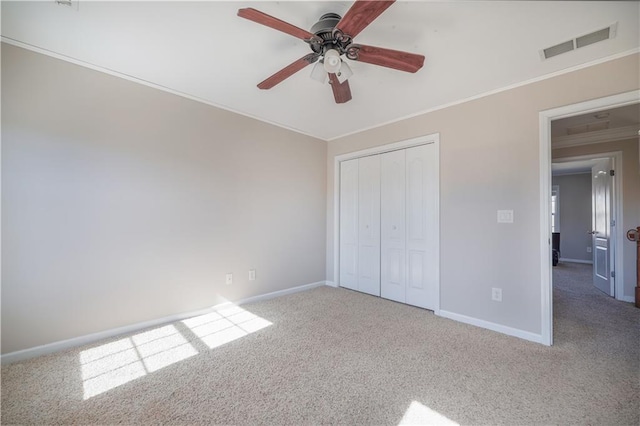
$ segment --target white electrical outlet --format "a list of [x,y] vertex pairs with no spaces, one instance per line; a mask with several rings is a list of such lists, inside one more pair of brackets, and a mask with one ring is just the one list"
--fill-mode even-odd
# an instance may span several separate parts
[[227,273],[226,276],[226,285],[231,285],[233,281],[233,278],[232,273]]
[[587,253],[591,253],[592,251],[592,247],[590,246],[589,245],[586,249]]
[[249,281],[254,281],[256,278],[256,273],[255,269],[251,269],[250,271],[249,269]]
[[502,289],[500,288],[492,288],[492,300],[495,301],[501,302],[502,300]]
[[498,210],[497,213],[497,222],[500,223],[513,223],[514,221],[514,214],[513,210]]

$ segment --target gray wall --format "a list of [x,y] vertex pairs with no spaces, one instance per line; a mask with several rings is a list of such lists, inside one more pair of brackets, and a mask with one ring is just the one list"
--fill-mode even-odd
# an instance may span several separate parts
[[[325,280],[326,184],[326,143],[248,118],[12,46],[2,44],[2,352],[6,353],[126,325],[205,308],[219,303]],[[226,272],[234,272],[233,286],[223,284]],[[248,269],[256,268],[257,280],[248,282]]]
[[[638,89],[640,85],[639,55],[632,55],[407,119],[332,141],[328,148],[328,192],[327,277],[334,280],[333,234],[334,166],[335,156],[433,133],[440,133],[440,200],[441,310],[537,334],[541,334],[540,207],[540,178],[539,113],[545,110]],[[500,209],[514,209],[515,222],[510,225],[496,224],[496,211]],[[502,288],[503,301],[498,303],[491,300],[492,287]],[[632,294],[632,288],[626,287],[625,294]],[[415,96],[428,96],[427,92]]]
[[559,185],[559,208],[560,244],[561,258],[577,260],[592,261],[592,252],[587,252],[587,248],[592,246],[592,238],[588,233],[592,227],[591,210],[592,212],[591,173],[553,176],[552,185]]

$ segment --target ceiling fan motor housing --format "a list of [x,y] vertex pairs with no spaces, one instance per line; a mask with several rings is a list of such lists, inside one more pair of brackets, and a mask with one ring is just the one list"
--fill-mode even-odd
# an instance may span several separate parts
[[320,37],[324,40],[329,40],[333,39],[332,31],[339,22],[341,18],[341,16],[335,13],[326,13],[321,16],[318,22],[314,24],[311,28],[310,32]]
[[318,22],[315,23],[311,28],[310,32],[319,38],[310,40],[310,46],[313,52],[321,55],[325,54],[327,50],[333,49],[338,51],[342,55],[348,52],[347,46],[351,43],[351,38],[343,34],[335,28],[342,18],[341,16],[335,13],[326,13],[321,16]]

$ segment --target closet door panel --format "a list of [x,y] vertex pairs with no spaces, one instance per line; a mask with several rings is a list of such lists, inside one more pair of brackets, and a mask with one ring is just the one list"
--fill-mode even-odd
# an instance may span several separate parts
[[356,290],[358,286],[358,176],[358,159],[346,161],[340,163],[340,225],[339,236],[340,240],[339,275],[339,286]]
[[405,170],[405,150],[386,153],[381,155],[381,296],[385,298],[400,302],[405,302],[406,270],[406,230],[405,205],[406,201],[405,192],[406,181]]
[[407,180],[407,251],[409,260],[407,267],[408,281],[406,289],[406,303],[429,309],[434,309],[436,305],[437,289],[437,246],[435,237],[438,233],[435,209],[437,205],[436,194],[437,184],[435,148],[432,144],[411,148],[406,150]]
[[359,158],[358,193],[359,200],[358,207],[359,211],[358,216],[358,290],[370,294],[380,296],[380,155]]
[[415,291],[419,291],[424,290],[425,280],[425,269],[424,271],[426,252],[423,250],[409,250],[408,255],[409,260],[408,265],[408,274],[409,278],[408,283],[411,288]]

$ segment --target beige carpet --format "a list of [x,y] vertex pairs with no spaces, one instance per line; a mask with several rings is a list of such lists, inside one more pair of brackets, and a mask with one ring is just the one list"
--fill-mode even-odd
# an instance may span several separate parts
[[607,297],[590,288],[588,267],[568,264],[555,267],[555,346],[550,348],[434,316],[431,312],[342,289],[322,288],[249,305],[214,316],[203,317],[8,366],[2,368],[2,424],[113,424],[117,423],[176,424],[390,424],[426,422],[472,424],[545,424],[638,425],[640,421],[640,310]]

